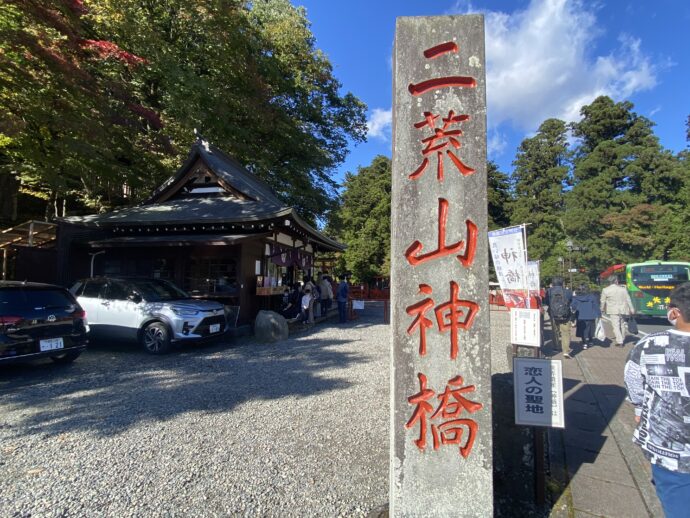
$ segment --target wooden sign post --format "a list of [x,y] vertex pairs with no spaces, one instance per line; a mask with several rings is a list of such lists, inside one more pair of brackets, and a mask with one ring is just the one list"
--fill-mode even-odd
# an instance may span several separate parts
[[446,16],[397,19],[394,70],[394,129],[392,215],[392,428],[390,476],[390,512],[392,516],[493,516],[491,389],[488,268],[484,27],[483,16]]

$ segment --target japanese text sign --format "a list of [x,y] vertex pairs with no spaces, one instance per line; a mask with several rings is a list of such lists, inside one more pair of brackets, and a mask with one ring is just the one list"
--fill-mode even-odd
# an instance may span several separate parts
[[[426,18],[398,18],[396,31],[394,77],[394,127],[391,260],[392,386],[391,515],[423,515],[433,508],[437,514],[458,516],[458,508],[467,516],[492,516],[490,340],[488,306],[488,250],[487,227],[485,70],[483,20],[482,16],[451,16]],[[479,492],[467,492],[469,486],[482,488]]]
[[498,281],[503,291],[510,290],[525,290],[527,286],[527,278],[526,247],[523,228],[521,226],[497,230],[489,232],[489,242],[492,258]]
[[539,309],[510,308],[511,344],[535,347],[540,347],[541,343],[541,315]]
[[523,357],[514,357],[513,362],[515,413],[515,423],[520,425],[564,428],[564,414],[562,372],[562,365],[560,360],[552,360]]

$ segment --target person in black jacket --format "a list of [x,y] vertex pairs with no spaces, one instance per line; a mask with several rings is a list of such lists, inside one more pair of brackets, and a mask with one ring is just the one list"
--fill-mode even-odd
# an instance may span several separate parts
[[593,345],[595,321],[601,316],[599,302],[594,294],[590,292],[585,284],[581,284],[578,288],[577,292],[572,301],[572,312],[576,315],[577,327],[577,333],[581,338],[584,350]]
[[283,297],[283,303],[281,309],[281,314],[288,320],[296,318],[300,312],[300,297],[296,286],[292,285],[289,289],[286,287],[286,293]]
[[572,291],[564,287],[562,277],[554,277],[552,280],[552,285],[546,292],[545,302],[548,306],[548,310],[552,325],[552,332],[554,336],[554,349],[565,353],[564,356],[570,359],[571,343],[572,313],[571,309],[572,299]]

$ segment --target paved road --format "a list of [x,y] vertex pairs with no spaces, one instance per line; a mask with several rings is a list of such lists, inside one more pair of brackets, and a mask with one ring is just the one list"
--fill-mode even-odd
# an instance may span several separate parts
[[650,318],[637,318],[639,332],[640,330],[639,336],[642,337],[646,334],[649,334],[665,330],[671,327],[666,319]]

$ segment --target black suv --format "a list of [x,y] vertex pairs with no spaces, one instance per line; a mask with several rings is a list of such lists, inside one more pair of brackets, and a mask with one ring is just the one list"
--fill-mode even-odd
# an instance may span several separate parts
[[54,285],[25,282],[7,281],[0,281],[0,364],[16,360],[25,360],[48,357],[59,363],[67,363],[77,358],[87,345],[87,328],[86,314],[71,293],[65,289]]

